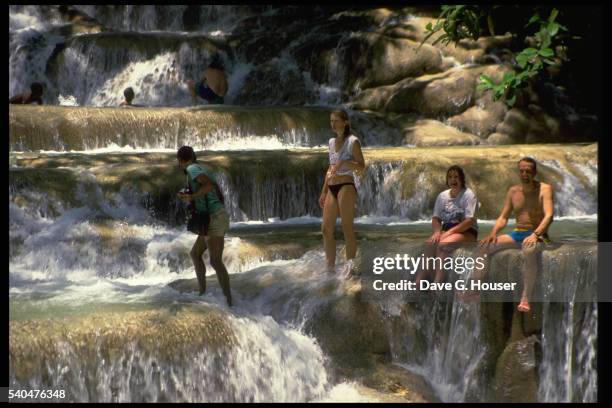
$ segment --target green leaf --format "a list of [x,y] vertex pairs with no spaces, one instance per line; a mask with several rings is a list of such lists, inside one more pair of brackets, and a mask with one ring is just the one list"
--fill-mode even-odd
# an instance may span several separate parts
[[551,22],[553,22],[556,18],[558,14],[559,13],[557,9],[553,9],[550,15],[548,20]]
[[554,56],[554,51],[550,48],[544,48],[539,51],[539,55],[543,56],[544,57],[550,57]]
[[525,48],[521,53],[521,54],[525,54],[527,56],[533,56],[537,54],[538,52],[538,50],[534,48]]
[[432,22],[429,22],[425,27],[427,31],[431,31],[432,29]]
[[539,21],[540,19],[540,17],[538,13],[532,15],[528,22],[525,26],[526,27],[527,27]]
[[518,54],[520,55],[517,55],[515,59],[516,59],[517,63],[520,67],[524,69],[527,63],[529,58],[526,56],[522,54]]
[[486,83],[491,86],[494,85],[492,79],[488,76],[484,74],[481,74],[479,78],[482,82]]
[[550,23],[549,24],[547,30],[550,36],[552,37],[556,35],[560,27],[558,23],[552,22]]
[[479,83],[477,86],[477,91],[485,91],[491,89],[491,88],[488,84],[484,83]]
[[554,65],[556,64],[555,61],[548,59],[543,59],[543,62],[549,65]]
[[516,94],[513,94],[511,97],[506,99],[506,101],[507,105],[511,107],[514,106],[514,105],[516,101]]
[[[538,71],[543,68],[543,64],[540,58],[538,58],[535,60],[534,67],[535,71]],[[534,72],[536,73],[538,72]]]

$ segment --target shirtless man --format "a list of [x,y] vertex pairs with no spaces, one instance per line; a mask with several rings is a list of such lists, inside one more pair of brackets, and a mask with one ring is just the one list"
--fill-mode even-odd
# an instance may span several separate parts
[[[534,286],[537,269],[537,255],[542,249],[541,243],[549,242],[547,231],[553,220],[553,193],[552,186],[534,179],[537,173],[537,166],[535,160],[525,156],[518,163],[519,175],[521,183],[510,187],[506,195],[504,206],[491,233],[480,242],[480,246],[489,253],[504,249],[521,246],[525,261],[523,268],[523,290],[520,302],[517,309],[521,312],[530,312],[529,300]],[[513,210],[516,220],[516,228],[509,234],[497,235],[507,224]],[[482,270],[475,270],[474,279],[482,277]]]
[[196,104],[196,95],[206,100],[211,104],[223,104],[228,88],[227,77],[220,62],[216,59],[213,60],[202,74],[201,81],[197,82],[192,81],[188,81],[188,86],[191,93],[193,103]]

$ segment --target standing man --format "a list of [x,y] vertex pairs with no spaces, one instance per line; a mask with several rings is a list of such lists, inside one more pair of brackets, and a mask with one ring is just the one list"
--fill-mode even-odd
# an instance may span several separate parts
[[[520,302],[517,309],[521,312],[530,312],[529,300],[534,286],[537,269],[537,254],[543,249],[541,244],[550,242],[547,231],[553,220],[553,190],[551,185],[535,180],[537,172],[537,165],[534,159],[525,157],[518,161],[519,176],[521,183],[510,187],[507,193],[502,211],[491,233],[479,243],[489,254],[503,249],[521,246],[525,259],[523,270],[523,289]],[[496,235],[507,225],[508,219],[513,211],[516,219],[516,226],[510,234]],[[474,279],[478,279],[483,270],[475,270]]]
[[227,93],[228,87],[227,77],[223,67],[218,57],[213,59],[209,66],[205,69],[199,82],[188,81],[188,86],[192,97],[192,101],[195,105],[197,101],[196,95],[207,101],[210,104],[224,104],[224,97]]

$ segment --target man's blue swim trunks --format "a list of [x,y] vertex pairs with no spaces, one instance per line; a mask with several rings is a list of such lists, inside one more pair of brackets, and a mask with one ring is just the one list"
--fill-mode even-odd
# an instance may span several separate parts
[[[513,239],[513,240],[519,244],[522,244],[524,240],[525,239],[530,236],[533,232],[533,230],[524,229],[520,228],[515,228],[512,232],[507,235],[510,235]],[[550,243],[550,240],[546,232],[539,239],[539,241],[546,243]]]

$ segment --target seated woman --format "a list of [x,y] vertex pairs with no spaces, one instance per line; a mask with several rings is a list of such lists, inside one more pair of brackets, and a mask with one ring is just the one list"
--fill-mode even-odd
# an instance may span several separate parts
[[[478,203],[475,193],[470,189],[466,187],[464,170],[460,167],[455,165],[447,169],[446,183],[449,188],[439,194],[435,202],[432,220],[433,233],[427,241],[430,256],[435,256],[441,258],[443,264],[447,248],[452,244],[463,242],[476,242],[478,233],[477,219],[475,215]],[[445,280],[444,269],[439,267],[437,261],[434,282],[439,283]],[[423,268],[417,275],[416,283],[418,288],[420,280],[424,279],[429,271]]]

